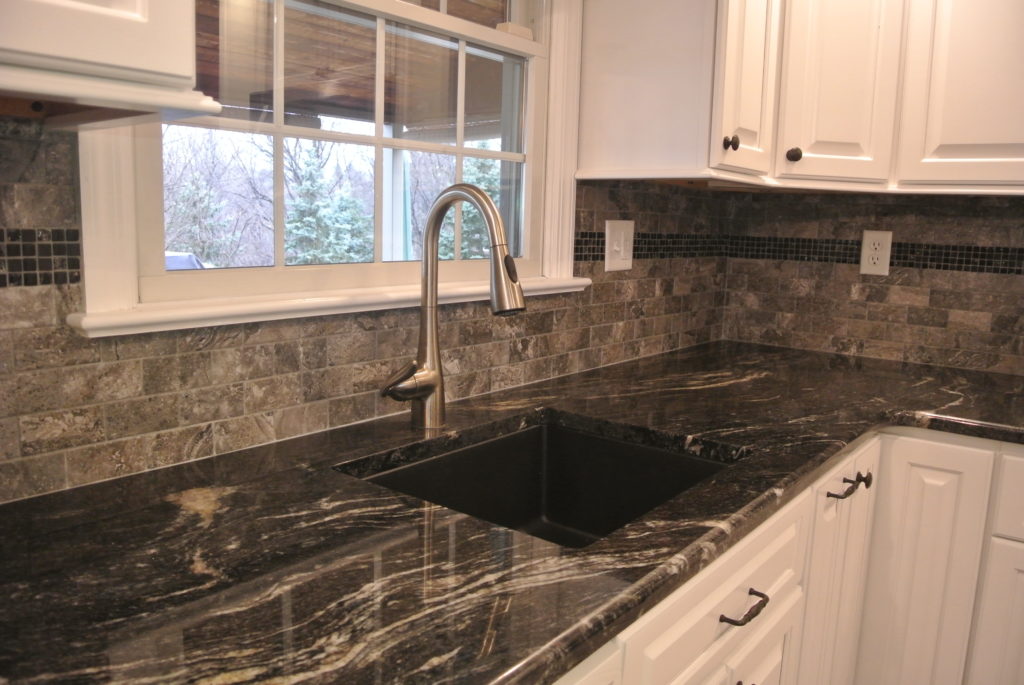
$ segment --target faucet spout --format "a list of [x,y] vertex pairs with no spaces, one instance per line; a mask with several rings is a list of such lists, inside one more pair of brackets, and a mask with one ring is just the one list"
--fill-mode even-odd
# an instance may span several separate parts
[[508,252],[505,228],[496,206],[489,196],[478,187],[470,184],[455,184],[442,191],[435,200],[428,214],[423,236],[422,258],[420,330],[417,357],[389,379],[381,390],[381,394],[401,401],[412,401],[413,426],[430,429],[443,427],[445,420],[444,384],[439,345],[437,307],[438,303],[438,248],[440,228],[447,212],[456,202],[464,201],[474,205],[483,217],[490,239],[490,299],[492,312],[496,315],[507,316],[525,310],[525,302],[513,259]]

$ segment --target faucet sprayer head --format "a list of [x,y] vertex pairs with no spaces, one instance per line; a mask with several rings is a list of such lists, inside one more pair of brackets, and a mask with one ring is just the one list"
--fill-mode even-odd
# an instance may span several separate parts
[[525,310],[525,301],[513,258],[508,253],[506,232],[502,218],[492,198],[475,185],[461,183],[453,185],[440,193],[428,218],[428,227],[437,223],[437,229],[429,231],[430,235],[436,237],[443,215],[449,206],[459,200],[466,201],[475,206],[482,217],[487,228],[490,240],[490,260],[491,264],[490,297],[492,313],[499,316],[510,316]]
[[525,310],[525,301],[513,258],[508,254],[506,245],[491,245],[491,305],[492,313],[499,316],[510,316]]

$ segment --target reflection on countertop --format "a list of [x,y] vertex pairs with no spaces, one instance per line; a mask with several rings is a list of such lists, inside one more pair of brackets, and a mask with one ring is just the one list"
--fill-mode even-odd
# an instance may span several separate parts
[[[0,680],[193,682],[207,678],[235,682],[267,680],[362,683],[551,682],[695,573],[809,483],[825,462],[865,430],[882,423],[904,423],[1024,443],[1024,377],[930,367],[736,343],[714,343],[451,404],[448,432],[423,444],[402,415],[0,506]],[[330,468],[374,454],[426,455],[518,429],[546,409],[587,422],[603,422],[629,439],[679,448],[728,463],[715,475],[585,549],[569,549],[393,492]]]

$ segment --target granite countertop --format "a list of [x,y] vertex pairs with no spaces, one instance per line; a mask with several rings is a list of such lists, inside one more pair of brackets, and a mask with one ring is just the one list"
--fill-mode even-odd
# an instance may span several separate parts
[[[0,508],[0,681],[238,682],[264,680],[361,683],[541,683],[555,680],[722,552],[803,488],[853,439],[879,424],[898,422],[1024,443],[1024,377],[939,368],[736,343],[714,343],[450,404],[448,432],[423,444],[401,415],[6,505]],[[709,479],[590,546],[571,550],[400,494],[336,471],[332,466],[397,448],[403,459],[507,432],[549,417],[597,425],[650,444],[665,445],[729,463]]]

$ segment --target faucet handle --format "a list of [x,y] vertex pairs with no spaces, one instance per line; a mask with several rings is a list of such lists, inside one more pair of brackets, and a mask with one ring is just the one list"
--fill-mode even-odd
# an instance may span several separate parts
[[415,375],[418,368],[417,362],[413,360],[403,366],[389,377],[380,391],[382,397],[392,395],[397,386]]

